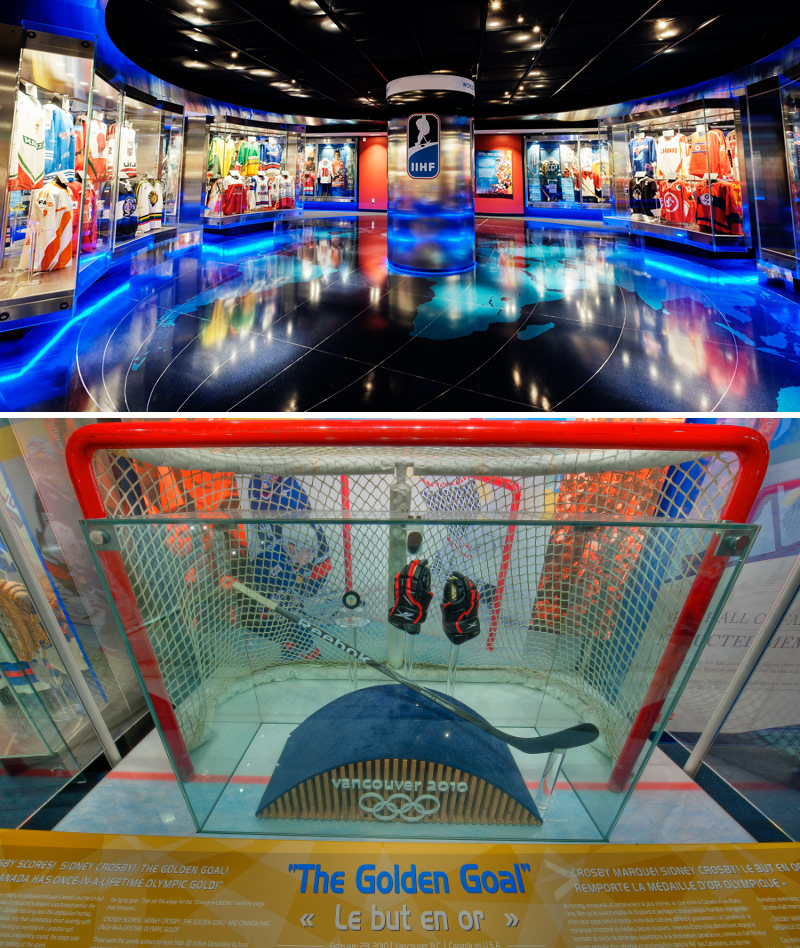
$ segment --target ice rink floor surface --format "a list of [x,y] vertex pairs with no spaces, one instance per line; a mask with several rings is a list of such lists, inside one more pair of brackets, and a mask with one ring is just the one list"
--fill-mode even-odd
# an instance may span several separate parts
[[[597,826],[609,825],[620,798],[604,790],[601,778],[608,773],[608,759],[591,746],[570,751],[541,828],[455,825],[297,820],[265,821],[254,814],[289,732],[311,712],[344,692],[347,684],[340,680],[294,680],[258,686],[257,690],[238,695],[218,707],[210,738],[191,754],[199,780],[187,789],[207,835],[314,837],[378,839],[407,839],[537,842],[602,841]],[[158,733],[152,732],[56,826],[57,831],[94,832],[187,836],[198,832],[172,770]],[[752,837],[657,747],[609,840],[614,843],[732,843],[752,841]],[[454,694],[497,726],[521,735],[549,732],[578,722],[577,716],[557,700],[525,687],[459,683]],[[530,791],[535,795],[545,758],[513,753]],[[534,718],[537,732],[529,726]]]
[[153,252],[118,266],[81,295],[75,309],[56,322],[1,334],[0,403],[5,410],[112,411],[342,411],[358,410],[607,411],[791,411],[800,407],[800,299],[762,285],[753,261],[699,259],[629,244],[623,237],[515,219],[476,220],[477,267],[471,272],[450,276],[399,274],[387,267],[386,216],[364,215],[307,219],[277,231],[222,238],[210,235],[202,245]]

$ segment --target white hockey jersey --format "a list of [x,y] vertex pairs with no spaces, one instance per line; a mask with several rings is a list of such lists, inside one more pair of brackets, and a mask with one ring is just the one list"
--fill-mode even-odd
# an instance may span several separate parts
[[31,202],[26,237],[20,262],[20,269],[28,269],[32,262],[34,271],[48,271],[70,267],[72,262],[72,232],[73,218],[72,195],[68,188],[53,180],[36,191]]
[[669,137],[663,136],[659,137],[656,142],[656,156],[657,174],[658,178],[676,179],[687,172],[688,146],[684,136],[674,135]]
[[333,166],[333,163],[330,159],[324,158],[319,161],[317,174],[318,176],[318,180],[323,184],[327,184],[331,182]]
[[34,99],[20,91],[17,96],[15,121],[10,168],[15,184],[10,185],[10,189],[27,190],[40,187],[43,181],[45,166],[45,120],[42,106]]

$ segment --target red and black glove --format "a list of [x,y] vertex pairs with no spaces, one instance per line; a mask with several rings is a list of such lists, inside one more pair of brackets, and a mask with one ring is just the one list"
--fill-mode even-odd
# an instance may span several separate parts
[[419,633],[421,624],[425,621],[428,608],[433,598],[431,588],[431,572],[427,565],[427,560],[420,561],[415,559],[398,573],[395,580],[395,602],[388,615],[390,624],[414,636]]
[[480,622],[478,614],[480,598],[476,585],[468,578],[457,572],[453,572],[445,582],[441,607],[443,629],[451,643],[459,645],[472,639],[480,634]]

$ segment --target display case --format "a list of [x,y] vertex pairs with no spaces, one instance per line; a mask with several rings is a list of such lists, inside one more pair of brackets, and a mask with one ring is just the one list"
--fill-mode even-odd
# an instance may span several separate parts
[[183,112],[166,106],[162,110],[161,122],[162,120],[159,179],[162,187],[163,199],[163,211],[162,222],[165,227],[176,227],[179,222],[179,204],[183,162],[184,141]]
[[676,107],[668,113],[642,113],[619,120],[606,120],[612,147],[613,199],[607,216],[610,223],[626,222],[631,231],[719,251],[744,249],[750,246],[747,185],[744,164],[740,112],[734,100],[706,100]]
[[[741,525],[763,480],[767,445],[749,429],[725,428],[521,423],[500,433],[493,423],[416,425],[314,422],[300,424],[98,425],[73,435],[67,452],[90,540],[190,811],[200,830],[217,833],[353,837],[598,841],[608,838],[692,669],[690,645],[703,649],[757,528]],[[448,624],[439,602],[460,615],[458,629]]]
[[2,321],[71,308],[74,296],[79,257],[83,251],[94,252],[93,188],[87,188],[89,203],[84,206],[84,183],[87,179],[76,146],[92,109],[94,47],[90,41],[10,27],[1,27],[6,55],[0,87],[0,114],[5,116],[0,143],[0,232],[0,317]]
[[546,209],[561,207],[578,211],[582,206],[597,208],[607,204],[610,196],[609,155],[609,142],[596,133],[582,131],[571,134],[543,132],[525,136],[524,147],[526,185],[526,208]]
[[114,219],[114,254],[129,253],[176,234],[177,194],[180,179],[182,136],[181,126],[182,110],[176,106],[163,105],[139,92],[135,96],[127,91],[123,98],[120,122],[108,129],[107,160],[114,176],[113,186],[116,191]]
[[94,77],[91,115],[79,115],[76,124],[76,178],[85,181],[85,198],[80,230],[80,253],[78,290],[99,277],[110,265],[113,236],[113,225],[117,190],[114,164],[109,159],[108,139],[110,130],[120,122],[122,93],[97,74]]
[[208,164],[204,220],[206,228],[225,229],[247,225],[263,220],[299,216],[303,203],[298,171],[304,151],[304,139],[301,127],[271,126],[229,118],[209,124],[207,144]]
[[306,140],[303,165],[302,186],[304,201],[310,205],[316,203],[355,204],[357,200],[357,156],[358,150],[357,137],[324,137],[308,135]]

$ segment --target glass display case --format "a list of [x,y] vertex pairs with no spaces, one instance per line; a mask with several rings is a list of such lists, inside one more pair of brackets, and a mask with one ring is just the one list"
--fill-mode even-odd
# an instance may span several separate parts
[[544,133],[526,136],[524,140],[526,187],[526,207],[533,208],[585,205],[597,207],[608,203],[610,190],[608,141],[591,132],[579,132],[571,135]]
[[120,120],[122,93],[96,74],[94,78],[91,115],[79,115],[76,124],[76,179],[85,181],[85,196],[80,232],[80,287],[84,279],[93,280],[110,265],[113,233],[113,213],[116,206],[116,178],[113,162],[109,161],[108,137],[110,129],[115,128]]
[[155,101],[125,93],[123,99],[120,121],[108,130],[107,159],[115,179],[113,185],[116,191],[114,222],[114,252],[131,250],[174,234],[177,217],[177,196],[180,178],[182,137],[181,124],[182,113],[174,106],[161,106]]
[[81,252],[96,252],[96,195],[77,147],[82,144],[88,116],[92,114],[94,46],[88,41],[2,26],[8,35],[4,48],[20,48],[18,61],[6,62],[0,89],[0,111],[9,118],[0,148],[0,191],[3,203],[0,212],[0,307],[3,320],[67,309],[72,305]]
[[302,182],[302,189],[305,203],[325,203],[329,202],[351,204],[357,201],[357,138],[342,138],[318,137],[309,135],[306,140]]
[[182,175],[184,141],[183,112],[164,106],[162,113],[162,122],[159,179],[161,183],[163,195],[163,226],[174,227],[179,223],[179,204]]
[[[327,422],[273,434],[276,443],[263,445],[264,428],[256,425],[162,426],[106,425],[90,444],[80,431],[73,435],[71,474],[78,485],[87,534],[190,811],[200,831],[278,836],[333,836],[407,838],[596,841],[608,838],[691,672],[690,644],[699,652],[709,638],[757,527],[738,525],[730,515],[747,512],[763,475],[740,428],[729,443],[710,426],[689,426],[602,447],[586,424],[572,448],[572,424],[552,448],[530,449],[537,435],[533,424],[516,448],[494,448],[479,424],[466,443],[459,425],[436,434],[447,442],[404,444],[412,428],[370,429],[335,428]],[[429,612],[398,600],[396,576],[414,577],[426,558],[432,604]],[[469,604],[470,636],[443,624],[439,601]]]
[[677,107],[668,114],[643,113],[620,120],[609,120],[614,184],[613,204],[608,219],[628,220],[630,230],[717,250],[740,250],[749,246],[750,230],[747,210],[747,188],[744,165],[740,112],[731,100],[707,100]]
[[207,145],[208,165],[205,204],[205,226],[219,228],[236,226],[264,219],[298,215],[302,208],[303,200],[298,171],[304,149],[304,138],[300,129],[251,123],[230,118],[209,124]]

